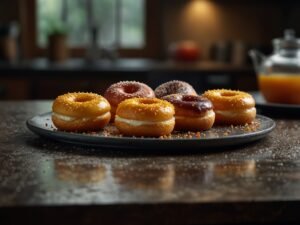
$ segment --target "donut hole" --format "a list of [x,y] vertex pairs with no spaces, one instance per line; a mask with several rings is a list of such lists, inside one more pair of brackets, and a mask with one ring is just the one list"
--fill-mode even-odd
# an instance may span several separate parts
[[238,95],[236,93],[230,92],[223,92],[219,94],[223,97],[232,97]]
[[198,100],[197,97],[198,96],[194,96],[188,95],[187,96],[183,96],[182,99],[182,101],[189,102],[194,102]]
[[156,104],[157,102],[152,99],[148,98],[150,99],[140,99],[139,103],[140,102],[142,104],[151,105],[152,104]]
[[74,100],[74,102],[81,103],[87,102],[92,100],[93,98],[90,96],[77,96]]
[[139,89],[139,87],[132,85],[127,85],[129,86],[125,86],[123,90],[125,93],[130,94],[137,92]]

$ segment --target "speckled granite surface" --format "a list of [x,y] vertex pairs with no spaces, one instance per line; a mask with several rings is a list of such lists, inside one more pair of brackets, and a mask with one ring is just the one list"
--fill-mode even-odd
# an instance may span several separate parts
[[[50,111],[51,101],[38,101],[36,102],[0,102],[0,130],[0,217],[2,212],[9,213],[21,212],[18,208],[42,210],[36,206],[53,207],[79,207],[83,213],[82,207],[92,207],[90,211],[102,216],[101,218],[106,222],[125,220],[141,224],[146,221],[156,223],[158,219],[163,224],[193,224],[227,222],[275,222],[282,221],[291,222],[300,221],[299,211],[300,201],[300,120],[277,120],[277,126],[273,132],[263,140],[247,145],[226,149],[213,149],[205,152],[184,150],[163,152],[156,149],[152,151],[134,150],[117,150],[81,147],[63,144],[40,138],[29,131],[25,125],[25,120],[37,114]],[[133,210],[136,214],[136,219],[130,217]],[[186,211],[189,218],[185,218],[182,214]],[[114,215],[116,209],[119,213],[119,218]],[[97,208],[101,208],[105,215],[101,214]],[[13,219],[7,215],[7,221]],[[148,215],[151,219],[144,220]],[[169,214],[169,219],[163,217]],[[275,213],[269,215],[270,210]],[[219,217],[214,215],[219,212]]]

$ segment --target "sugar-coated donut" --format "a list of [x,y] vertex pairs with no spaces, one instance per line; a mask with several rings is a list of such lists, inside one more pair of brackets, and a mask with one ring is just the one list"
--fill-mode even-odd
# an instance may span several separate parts
[[134,81],[122,81],[117,83],[113,84],[105,91],[104,96],[109,102],[111,106],[112,122],[114,119],[116,110],[119,103],[127,99],[138,97],[145,98],[154,98],[155,96],[154,91],[148,86],[146,84]]
[[168,95],[175,94],[198,95],[194,89],[191,85],[186,82],[177,80],[173,80],[162,84],[158,86],[155,90],[155,95],[157,98],[161,98]]
[[161,136],[170,134],[174,128],[175,122],[174,113],[175,115],[174,107],[172,104],[166,101],[155,98],[134,98],[132,99],[128,99],[124,101],[119,104],[116,112],[115,123],[116,126],[122,134],[130,136]]
[[189,95],[174,94],[170,95],[161,98],[173,104],[175,108],[175,130],[196,131],[208,130],[213,126],[215,119],[215,115],[211,101],[206,98],[201,96]]
[[110,111],[110,104],[103,96],[92,93],[85,93],[79,92],[77,93],[70,93],[62,95],[57,97],[53,103],[52,108],[52,120],[54,124],[57,128],[61,130],[78,132],[89,131],[93,131],[102,129],[109,121],[111,116]]
[[245,92],[239,91],[230,90],[222,89],[218,89],[216,90],[209,90],[204,93],[203,96],[209,99],[213,104],[214,109],[216,116],[216,124],[233,125],[242,125],[247,123],[251,123],[255,119],[256,115],[255,101],[251,95]]

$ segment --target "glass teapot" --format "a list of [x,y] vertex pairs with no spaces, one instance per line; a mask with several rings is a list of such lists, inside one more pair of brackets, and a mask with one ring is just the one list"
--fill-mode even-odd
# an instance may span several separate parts
[[263,54],[256,50],[250,50],[249,54],[253,61],[256,72],[258,76],[258,80],[259,88],[265,98],[269,102],[289,104],[300,104],[300,39],[297,39],[293,30],[285,30],[283,38],[277,38],[273,40],[273,45],[274,51],[272,55],[267,57],[263,55]]

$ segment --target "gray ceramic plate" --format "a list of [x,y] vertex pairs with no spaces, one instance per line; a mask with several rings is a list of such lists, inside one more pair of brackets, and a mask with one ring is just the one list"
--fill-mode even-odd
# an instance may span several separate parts
[[300,117],[300,105],[287,104],[271,103],[267,102],[261,94],[260,92],[253,92],[251,93],[255,99],[257,108],[259,113],[268,115],[272,116],[289,117]]
[[[271,119],[264,116],[258,115],[254,123],[248,126],[232,126],[214,127],[208,131],[197,133],[175,133],[170,137],[164,139],[158,138],[128,137],[123,137],[119,135],[117,130],[114,126],[110,125],[103,131],[95,133],[74,133],[59,131],[54,128],[51,119],[51,112],[33,117],[27,121],[27,127],[33,132],[41,136],[61,142],[88,146],[122,148],[158,149],[194,149],[222,147],[244,144],[258,140],[264,137],[274,129],[276,123]],[[112,135],[106,136],[108,129]]]

